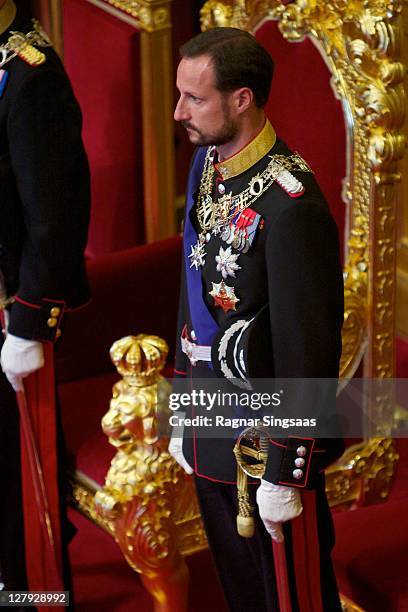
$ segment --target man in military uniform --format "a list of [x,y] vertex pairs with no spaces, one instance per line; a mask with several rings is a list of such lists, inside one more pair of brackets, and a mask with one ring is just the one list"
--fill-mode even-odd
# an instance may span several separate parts
[[[175,376],[196,379],[218,377],[247,387],[253,379],[267,376],[277,379],[337,379],[339,366],[343,312],[343,290],[337,229],[309,166],[299,155],[294,155],[275,133],[263,110],[268,98],[273,71],[273,60],[249,33],[232,28],[217,28],[198,35],[182,47],[176,82],[180,95],[174,116],[185,127],[191,142],[198,146],[189,174],[184,232],[184,253]],[[276,611],[282,604],[270,541],[284,542],[291,609],[335,612],[341,609],[330,554],[334,542],[331,518],[324,490],[324,468],[342,453],[342,442],[294,435],[270,440],[265,473],[258,488],[251,487],[255,511],[256,535],[246,540],[236,532],[236,464],[233,453],[234,439],[214,439],[185,432],[183,441],[174,432],[168,450],[188,473],[194,472],[198,496],[210,545],[230,609],[236,611]],[[335,388],[329,384],[323,405],[334,405]]]
[[44,347],[55,342],[59,337],[65,313],[81,306],[89,300],[89,290],[83,257],[89,220],[89,169],[81,138],[82,120],[80,110],[61,62],[39,24],[18,16],[13,0],[0,0],[0,260],[2,301],[9,327],[1,352],[1,366],[5,375],[0,375],[0,489],[2,493],[0,508],[0,557],[1,577],[6,589],[17,590],[27,588],[24,566],[24,548],[20,472],[19,420],[14,392],[23,389],[22,379],[44,367]]

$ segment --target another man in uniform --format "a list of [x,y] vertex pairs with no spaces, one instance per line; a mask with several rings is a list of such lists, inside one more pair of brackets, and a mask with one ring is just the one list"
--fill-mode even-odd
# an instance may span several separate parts
[[60,328],[65,313],[86,303],[90,297],[83,256],[89,220],[89,169],[81,138],[82,120],[80,110],[61,62],[39,24],[20,18],[12,0],[0,0],[0,259],[2,304],[7,304],[8,331],[1,353],[1,366],[6,376],[0,375],[0,488],[2,495],[0,506],[0,557],[1,579],[7,590],[19,590],[27,588],[24,566],[24,544],[20,471],[19,421],[14,391],[22,389],[22,379],[44,366],[44,343],[54,343],[61,333]]
[[[246,383],[257,377],[305,379],[337,379],[341,349],[341,329],[343,318],[343,290],[337,229],[311,170],[299,155],[294,155],[274,131],[263,110],[269,94],[273,70],[273,60],[249,33],[233,28],[217,28],[200,34],[182,46],[176,81],[180,94],[174,116],[186,129],[191,142],[198,146],[190,170],[184,231],[184,257],[175,376],[199,379],[217,376]],[[255,537],[244,539],[236,533],[236,465],[233,453],[234,439],[211,439],[184,435],[183,443],[174,434],[168,450],[188,473],[195,473],[197,492],[208,537],[225,595],[231,611],[279,611],[278,591],[270,537],[279,543],[284,539],[292,610],[341,610],[330,554],[334,539],[330,513],[324,491],[324,468],[343,452],[341,442],[294,436],[270,441],[266,471],[256,492]],[[299,517],[316,535],[311,547],[299,533]],[[336,402],[333,386],[325,402]]]

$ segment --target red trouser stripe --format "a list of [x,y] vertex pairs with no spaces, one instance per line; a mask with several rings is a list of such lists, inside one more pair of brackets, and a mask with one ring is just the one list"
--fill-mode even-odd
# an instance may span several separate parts
[[289,587],[287,567],[285,547],[285,542],[279,543],[272,540],[273,544],[273,551],[275,572],[279,603],[280,612],[291,612],[292,609],[290,592]]

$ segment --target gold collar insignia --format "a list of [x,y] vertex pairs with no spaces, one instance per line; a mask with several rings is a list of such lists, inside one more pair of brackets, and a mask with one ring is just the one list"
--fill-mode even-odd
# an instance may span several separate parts
[[265,125],[252,141],[251,141],[242,149],[233,156],[215,164],[215,168],[222,176],[224,180],[240,175],[254,165],[267,154],[276,142],[276,134],[270,122],[266,120]]
[[16,16],[16,6],[12,0],[7,0],[3,7],[0,10],[0,35],[4,33],[10,26],[13,22]]

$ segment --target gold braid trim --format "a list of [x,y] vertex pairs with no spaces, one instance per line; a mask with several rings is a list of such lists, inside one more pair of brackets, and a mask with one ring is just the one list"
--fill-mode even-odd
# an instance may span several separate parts
[[238,504],[237,529],[240,536],[248,538],[254,536],[255,527],[253,515],[254,507],[250,502],[247,483],[247,476],[240,466],[241,465],[237,465],[237,482]]

